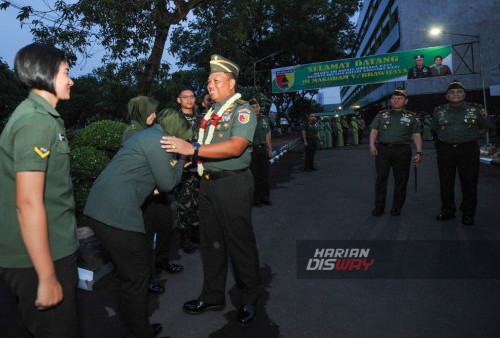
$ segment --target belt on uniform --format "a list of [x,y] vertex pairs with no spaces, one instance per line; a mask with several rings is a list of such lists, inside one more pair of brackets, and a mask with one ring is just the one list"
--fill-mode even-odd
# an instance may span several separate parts
[[379,142],[378,144],[383,146],[392,147],[408,146],[408,144],[401,143],[395,144],[391,143],[387,143]]
[[241,169],[233,170],[229,170],[214,172],[204,171],[202,177],[207,180],[214,180],[230,176],[247,171],[248,169],[249,168],[245,168]]
[[476,141],[472,141],[463,143],[453,144],[447,143],[440,141],[439,141],[440,143],[445,144],[454,148],[463,147],[461,146],[477,145],[477,143]]

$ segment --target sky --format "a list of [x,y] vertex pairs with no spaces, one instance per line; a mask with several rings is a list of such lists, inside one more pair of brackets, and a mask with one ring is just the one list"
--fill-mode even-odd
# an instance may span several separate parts
[[[20,22],[16,18],[18,11],[17,9],[10,7],[5,10],[0,10],[0,58],[9,65],[12,70],[13,62],[16,54],[19,49],[33,41],[28,25],[21,26]],[[78,60],[76,65],[73,66],[70,71],[70,76],[77,77],[88,74],[95,68],[101,66],[101,59],[104,52],[97,50],[95,54],[92,58],[85,60]],[[325,104],[340,103],[340,88],[327,88],[322,90]],[[175,65],[175,59],[165,51],[163,59],[171,65],[172,69],[178,69]],[[13,2],[19,5],[25,5],[33,2],[29,1],[18,0]]]

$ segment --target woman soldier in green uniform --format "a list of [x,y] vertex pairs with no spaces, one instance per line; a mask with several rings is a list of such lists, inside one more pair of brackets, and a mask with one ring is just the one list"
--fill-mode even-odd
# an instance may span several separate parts
[[76,291],[78,280],[75,253],[78,247],[73,192],[70,174],[69,148],[63,120],[55,108],[59,100],[69,100],[73,82],[68,75],[69,66],[62,51],[50,45],[34,43],[19,49],[15,59],[15,73],[20,82],[29,89],[29,96],[14,111],[0,137],[0,275],[15,296],[24,327],[35,337],[79,337],[76,303]]
[[175,163],[173,155],[162,150],[160,142],[162,136],[173,135],[183,139],[191,139],[193,131],[189,123],[176,111],[160,112],[159,123],[138,133],[127,140],[109,164],[96,180],[89,194],[84,212],[89,218],[89,224],[99,240],[106,249],[117,269],[118,282],[117,295],[117,305],[121,318],[124,337],[132,334],[135,337],[153,337],[161,331],[161,324],[150,325],[148,317],[148,299],[147,294],[151,271],[151,250],[146,233],[141,207],[146,199],[155,188],[167,192],[172,190],[180,180],[183,170],[184,158]]

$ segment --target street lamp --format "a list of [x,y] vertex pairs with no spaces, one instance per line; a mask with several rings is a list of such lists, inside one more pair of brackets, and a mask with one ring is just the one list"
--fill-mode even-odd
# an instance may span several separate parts
[[[483,99],[483,103],[485,111],[487,111],[486,93],[485,88],[482,59],[480,44],[480,36],[467,34],[457,33],[446,32],[441,29],[442,28],[436,27],[432,27],[429,31],[430,35],[434,36],[438,36],[442,34],[445,35],[450,35],[468,37],[476,38],[477,40],[479,51],[480,74],[482,83]],[[489,133],[487,133],[486,136],[486,143],[489,144]]]
[[256,64],[264,60],[274,56],[280,53],[281,51],[282,50],[278,51],[277,51],[265,57],[258,60],[253,63],[254,83],[254,88],[256,85]]

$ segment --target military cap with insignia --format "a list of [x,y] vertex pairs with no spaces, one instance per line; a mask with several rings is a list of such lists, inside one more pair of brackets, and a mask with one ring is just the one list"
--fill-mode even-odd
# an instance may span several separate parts
[[403,89],[403,88],[399,87],[396,89],[395,90],[392,95],[395,96],[402,96],[406,98],[408,98],[407,92]]
[[424,59],[424,55],[422,54],[418,54],[414,56],[413,59],[416,60],[422,60]]
[[464,86],[460,81],[455,79],[450,84],[447,89],[447,92],[452,89],[463,89],[465,92],[465,88]]
[[226,73],[232,73],[236,79],[239,73],[239,67],[233,62],[219,55],[215,54],[211,56],[210,65],[211,73],[223,72]]

